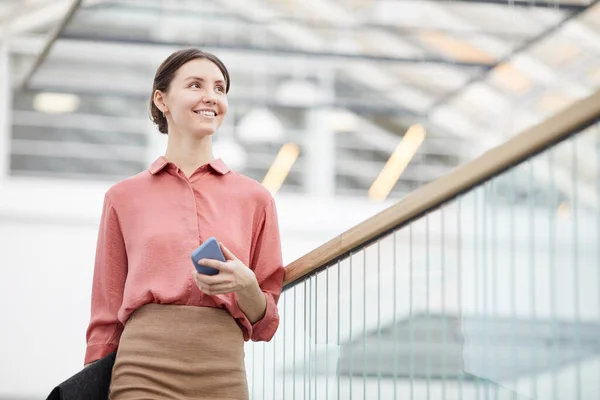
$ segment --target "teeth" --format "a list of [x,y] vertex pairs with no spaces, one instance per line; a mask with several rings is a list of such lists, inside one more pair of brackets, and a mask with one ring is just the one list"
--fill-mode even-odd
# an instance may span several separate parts
[[212,116],[212,117],[216,116],[216,113],[212,111],[200,110],[198,111],[194,111],[195,113],[206,116]]

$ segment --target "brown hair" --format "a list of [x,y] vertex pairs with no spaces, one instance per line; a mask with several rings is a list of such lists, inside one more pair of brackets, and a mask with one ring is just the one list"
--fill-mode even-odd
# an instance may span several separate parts
[[225,92],[228,93],[230,86],[230,77],[227,69],[221,60],[216,56],[210,53],[202,51],[198,49],[192,48],[177,51],[173,53],[166,59],[162,63],[157,70],[154,79],[152,92],[150,98],[150,117],[161,133],[168,134],[168,128],[167,121],[162,112],[154,103],[154,93],[158,90],[166,93],[168,91],[170,84],[179,68],[189,61],[196,59],[206,59],[214,63],[222,72],[225,79]]

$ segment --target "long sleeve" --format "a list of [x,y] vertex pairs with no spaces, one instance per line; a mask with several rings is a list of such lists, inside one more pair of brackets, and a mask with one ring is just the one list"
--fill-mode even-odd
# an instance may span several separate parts
[[125,281],[127,274],[127,256],[123,236],[121,231],[117,214],[108,196],[105,196],[97,243],[91,298],[91,316],[86,336],[87,346],[84,363],[86,364],[101,358],[117,349],[123,327],[117,316],[118,311],[122,304]]
[[285,272],[283,265],[282,258],[280,237],[277,214],[275,203],[273,198],[265,209],[264,217],[262,224],[259,228],[254,250],[252,255],[250,268],[254,271],[260,287],[266,298],[266,309],[264,317],[252,325],[251,334],[251,340],[256,341],[269,341],[274,336],[279,324],[279,315],[277,307],[278,300],[280,296]]

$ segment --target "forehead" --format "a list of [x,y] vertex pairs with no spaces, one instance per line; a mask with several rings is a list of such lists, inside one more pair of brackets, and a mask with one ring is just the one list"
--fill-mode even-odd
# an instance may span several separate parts
[[215,81],[220,80],[224,81],[225,79],[223,74],[216,64],[209,60],[205,59],[196,59],[189,61],[180,67],[176,74],[175,79],[184,80],[189,77],[193,76],[202,78],[208,81]]

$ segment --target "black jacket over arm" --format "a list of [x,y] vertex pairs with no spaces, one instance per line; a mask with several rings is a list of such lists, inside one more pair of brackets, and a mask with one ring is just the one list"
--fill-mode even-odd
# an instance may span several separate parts
[[46,400],[107,400],[113,367],[115,360],[116,352],[113,352],[77,373],[53,389]]

